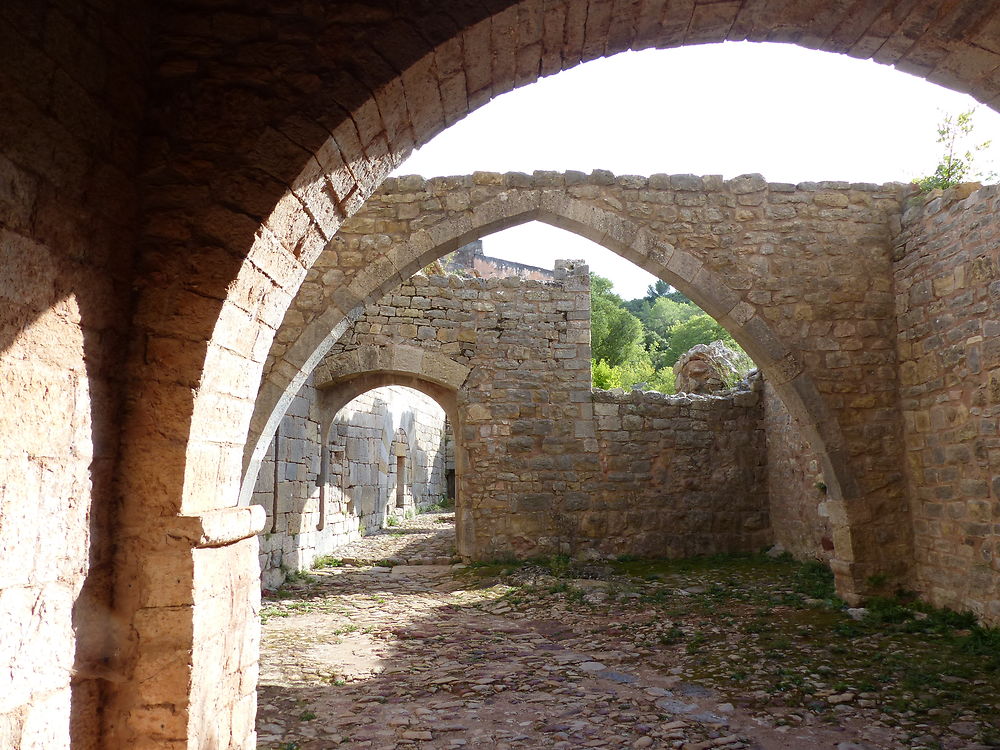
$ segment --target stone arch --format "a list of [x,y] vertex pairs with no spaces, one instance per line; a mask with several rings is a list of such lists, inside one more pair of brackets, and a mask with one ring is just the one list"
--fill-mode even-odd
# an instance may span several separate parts
[[[167,134],[147,160],[147,211],[129,377],[129,395],[118,484],[123,498],[116,603],[119,617],[134,626],[121,645],[121,674],[106,711],[109,743],[129,747],[154,733],[200,746],[242,744],[254,699],[241,685],[242,670],[251,666],[255,651],[221,635],[218,622],[252,642],[252,575],[234,583],[238,596],[217,596],[209,560],[225,559],[233,569],[252,569],[252,537],[263,519],[236,504],[243,470],[242,456],[263,361],[287,306],[312,263],[343,222],[411,150],[496,95],[593,58],[633,49],[741,39],[782,41],[876,60],[970,93],[997,108],[1000,82],[993,74],[1000,60],[983,41],[995,44],[997,8],[970,0],[938,12],[920,4],[902,15],[875,0],[848,7],[812,1],[770,8],[765,0],[724,4],[699,1],[679,14],[664,4],[525,0],[454,8],[453,12],[403,20],[388,12],[358,31],[335,7],[308,22],[319,44],[284,45],[278,96],[261,98],[256,80],[262,66],[231,56],[236,79],[184,71],[212,70],[212,61],[192,58],[187,21],[164,11],[157,27],[163,102],[146,116]],[[163,632],[191,632],[188,642],[163,646],[184,653],[172,690],[135,689],[162,669],[161,652],[146,645],[163,641]],[[269,27],[269,39],[302,39],[301,19],[290,14],[255,19],[255,28]],[[335,302],[346,320],[364,299],[351,293],[353,269],[346,267]],[[181,597],[164,601],[159,583],[165,564],[192,585]],[[191,604],[208,600],[233,602],[196,619]],[[219,102],[241,115],[225,127],[218,122]],[[219,24],[205,24],[200,33],[226,35],[232,31],[222,17]],[[243,26],[219,48],[239,47]],[[183,553],[163,540],[186,540]],[[192,85],[174,85],[177,76],[190,76]],[[139,611],[163,615],[137,621]]]
[[[425,393],[440,404],[455,425],[457,417],[457,408],[454,395],[468,377],[469,368],[441,354],[416,347],[401,345],[390,350],[374,347],[361,347],[347,352],[335,362],[325,361],[313,370],[316,387],[321,390],[322,406],[321,431],[325,436],[337,411],[358,395],[381,385],[403,385]],[[254,462],[246,472],[240,495],[240,505],[248,505],[263,451],[259,451],[250,459]],[[277,425],[288,401],[294,396],[294,392],[288,393],[289,385],[271,412],[272,420],[265,421],[264,425]],[[310,360],[320,360],[330,346],[324,346],[310,354]],[[334,330],[339,331],[347,327],[346,320],[335,325]]]
[[[679,289],[726,327],[760,366],[791,413],[799,419],[822,461],[830,499],[839,512],[835,555],[844,565],[839,583],[843,594],[850,596],[855,584],[847,574],[850,562],[860,558],[852,548],[851,526],[859,520],[850,518],[844,505],[860,499],[857,477],[847,458],[839,423],[787,343],[761,315],[743,301],[741,293],[690,253],[660,242],[649,229],[614,212],[599,209],[554,190],[508,191],[473,208],[472,212],[443,222],[391,246],[386,268],[398,269],[381,277],[374,271],[355,281],[350,291],[360,299],[377,299],[403,282],[405,278],[443,255],[475,239],[509,227],[536,220],[579,234],[618,254]],[[301,335],[284,355],[287,362],[308,361],[317,356],[306,348],[325,330],[335,329],[343,323],[334,307],[307,324]],[[392,363],[429,356],[409,347],[398,347],[398,351],[356,351],[345,354],[343,368],[354,369],[358,360],[371,359],[392,370]],[[270,380],[262,390],[257,419],[267,414],[266,394],[282,393],[281,386]],[[255,473],[249,472],[247,484],[251,484]],[[280,400],[273,412],[282,411]],[[449,359],[443,366],[455,367]],[[295,383],[285,387],[285,394]]]
[[328,435],[337,412],[356,397],[376,388],[387,386],[402,386],[416,390],[430,397],[443,409],[451,428],[454,444],[456,499],[456,549],[461,556],[470,554],[471,542],[475,537],[474,520],[461,501],[463,477],[467,461],[461,438],[462,422],[457,397],[458,389],[464,384],[470,369],[439,353],[401,345],[394,350],[403,350],[402,354],[396,356],[382,348],[364,347],[349,352],[338,360],[335,368],[319,368],[315,371],[317,388],[320,394],[322,415],[321,434]]

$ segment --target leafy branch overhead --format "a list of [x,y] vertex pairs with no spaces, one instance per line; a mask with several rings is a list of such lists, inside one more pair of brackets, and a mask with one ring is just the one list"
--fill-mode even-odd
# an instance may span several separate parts
[[974,108],[953,116],[946,114],[937,127],[937,143],[942,145],[943,151],[934,173],[915,181],[923,193],[935,189],[946,189],[968,181],[979,180],[993,181],[997,176],[991,172],[983,173],[977,164],[978,156],[990,148],[991,140],[974,143],[972,134],[975,127],[973,120]]

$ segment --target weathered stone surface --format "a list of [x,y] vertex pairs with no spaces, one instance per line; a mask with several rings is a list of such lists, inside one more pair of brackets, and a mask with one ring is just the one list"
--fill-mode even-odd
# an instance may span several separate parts
[[798,559],[830,559],[833,551],[832,526],[828,504],[828,491],[818,457],[798,420],[790,415],[770,384],[765,381],[763,390],[764,430],[767,441],[767,489],[773,538],[782,551],[789,552]]
[[[882,3],[721,3],[697,0],[679,11],[657,3],[535,3],[445,3],[441,13],[412,12],[396,3],[312,4],[277,11],[260,3],[222,8],[208,3],[80,2],[47,3],[12,0],[2,6],[2,121],[0,125],[4,354],[0,374],[9,411],[3,421],[3,518],[14,517],[20,539],[71,540],[56,568],[36,558],[27,566],[20,540],[9,557],[62,635],[52,638],[34,625],[3,648],[16,655],[15,682],[32,686],[27,701],[3,706],[2,725],[15,727],[10,744],[66,747],[71,704],[75,742],[137,748],[183,743],[253,746],[252,737],[199,735],[202,707],[190,702],[185,680],[158,715],[180,717],[175,724],[131,723],[137,691],[129,658],[115,681],[48,670],[47,659],[102,660],[112,577],[118,582],[114,619],[128,625],[156,594],[143,586],[145,551],[156,547],[144,521],[236,504],[241,447],[270,341],[310,263],[397,163],[444,128],[499,94],[595,57],[628,49],[734,39],[776,39],[879,61],[961,90],[996,107],[997,7],[974,0],[959,0],[940,13],[885,13]],[[362,301],[351,284],[359,268],[375,267],[383,243],[344,252],[325,272],[337,316],[347,316]],[[329,325],[296,364],[274,365],[289,378],[268,397],[273,408],[334,324]],[[26,519],[19,508],[41,497],[53,506]],[[10,621],[34,623],[29,608],[3,612]],[[79,593],[77,612],[102,613],[82,621],[63,605]],[[123,556],[112,563],[103,540],[116,540]],[[911,364],[930,374],[937,363],[918,357]],[[838,193],[840,186],[811,185],[803,191]],[[380,283],[394,274],[379,265],[371,279]],[[107,738],[98,739],[97,715],[105,716]],[[631,191],[644,182],[630,177],[620,186]],[[870,505],[879,507],[893,498],[885,492]],[[970,498],[984,491],[976,477]],[[676,203],[663,211],[697,208]]]
[[698,344],[682,355],[673,368],[675,375],[675,387],[678,393],[691,393],[710,394],[725,390],[727,386],[727,381],[731,381],[737,369],[734,352],[721,341],[715,341],[708,344]]
[[915,566],[914,587],[940,606],[969,609],[993,622],[1000,616],[1000,464],[1000,357],[998,316],[1000,252],[1000,189],[992,185],[967,195],[968,191],[955,191],[908,210],[895,245],[894,277],[898,326],[899,390],[904,421],[905,463],[913,517]]
[[[982,660],[944,642],[940,633],[893,633],[826,600],[802,597],[802,568],[786,561],[704,560],[695,566],[654,561],[567,564],[559,559],[522,566],[506,563],[482,567],[406,565],[368,567],[369,563],[404,554],[428,559],[454,529],[440,513],[404,521],[405,539],[383,533],[363,538],[346,550],[356,559],[319,570],[270,597],[264,604],[259,729],[262,745],[340,743],[390,748],[419,735],[426,750],[462,747],[649,747],[681,749],[765,747],[883,750],[913,746],[986,750],[995,726],[999,679]],[[907,701],[913,670],[933,661],[948,672],[922,686],[923,701]],[[908,626],[918,624],[925,613],[901,606],[898,614]],[[885,644],[891,643],[895,660],[887,665]]]

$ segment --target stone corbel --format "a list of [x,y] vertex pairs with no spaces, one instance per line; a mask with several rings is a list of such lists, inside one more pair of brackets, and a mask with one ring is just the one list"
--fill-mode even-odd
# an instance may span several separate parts
[[266,521],[266,510],[258,504],[248,506],[230,507],[207,511],[197,515],[175,516],[167,521],[165,530],[168,536],[189,540],[194,548],[223,547],[256,535],[264,528]]

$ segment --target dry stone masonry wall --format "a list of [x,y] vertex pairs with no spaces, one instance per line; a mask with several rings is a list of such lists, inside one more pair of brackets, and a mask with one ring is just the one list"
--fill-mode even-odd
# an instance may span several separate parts
[[969,194],[972,186],[965,186],[921,200],[915,197],[903,217],[903,231],[896,240],[894,264],[897,315],[899,324],[900,391],[915,538],[915,587],[940,605],[972,610],[994,622],[1000,621],[1000,190],[994,185]]
[[828,490],[820,461],[800,421],[790,414],[771,385],[765,382],[763,392],[764,428],[767,444],[767,490],[774,543],[801,560],[817,559],[828,560],[833,552],[833,532],[828,501]]
[[99,741],[108,643],[120,635],[110,617],[115,565],[112,558],[118,498],[115,491],[123,407],[123,371],[128,347],[138,218],[136,171],[148,79],[145,69],[149,28],[143,9],[130,1],[52,4],[13,1],[0,8],[0,278],[0,602],[0,748],[93,747]]
[[585,498],[579,498],[585,509],[578,521],[578,538],[605,555],[631,554],[655,557],[672,557],[758,551],[772,543],[766,481],[766,460],[759,381],[750,389],[710,395],[679,394],[670,396],[654,392],[594,391],[593,400],[597,471],[587,472]]
[[[432,382],[444,382],[449,372],[460,372],[463,379],[455,384],[460,476],[457,511],[460,552],[479,559],[511,554],[529,556],[557,553],[605,556],[623,554],[673,555],[758,549],[770,541],[765,478],[765,458],[759,393],[749,391],[719,396],[666,396],[654,393],[591,392],[589,271],[583,263],[559,262],[553,282],[418,275],[368,308],[315,371],[317,387],[331,391],[379,368]],[[377,361],[378,352],[407,352],[407,362]]]

